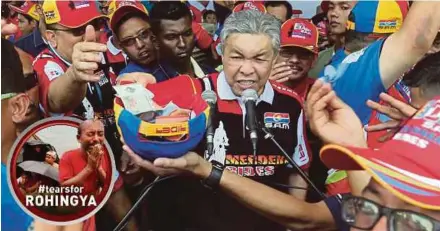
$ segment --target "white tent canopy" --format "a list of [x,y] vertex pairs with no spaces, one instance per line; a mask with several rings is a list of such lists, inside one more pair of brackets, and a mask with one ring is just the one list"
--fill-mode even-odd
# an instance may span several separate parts
[[80,146],[76,138],[77,128],[71,126],[63,125],[57,125],[55,126],[49,127],[41,130],[35,134],[37,138],[46,143],[51,144],[55,148],[58,155],[60,157],[67,151],[79,148]]

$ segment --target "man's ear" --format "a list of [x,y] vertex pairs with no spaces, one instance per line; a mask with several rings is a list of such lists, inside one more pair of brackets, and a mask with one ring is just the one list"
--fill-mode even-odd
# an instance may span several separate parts
[[31,105],[30,99],[29,98],[26,94],[22,93],[21,93],[16,96],[10,99],[8,103],[9,103],[10,113],[11,111],[12,116],[12,120],[15,124],[19,124],[24,122],[26,120],[29,109]]
[[51,30],[46,30],[45,33],[45,38],[46,38],[48,43],[54,48],[57,48],[56,36],[55,31]]
[[38,24],[36,20],[31,20],[30,24],[31,24],[33,28],[35,28],[39,25]]

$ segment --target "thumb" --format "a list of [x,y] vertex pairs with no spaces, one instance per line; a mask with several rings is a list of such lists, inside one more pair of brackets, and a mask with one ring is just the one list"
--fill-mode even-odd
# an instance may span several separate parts
[[87,25],[85,32],[84,39],[85,42],[96,42],[96,33],[94,27],[91,25]]
[[333,92],[333,96],[331,100],[330,101],[330,106],[334,109],[340,109],[350,107],[345,103],[338,97],[334,91],[331,92]]

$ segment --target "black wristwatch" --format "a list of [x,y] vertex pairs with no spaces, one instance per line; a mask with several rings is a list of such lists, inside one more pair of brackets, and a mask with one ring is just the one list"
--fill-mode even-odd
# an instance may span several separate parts
[[205,179],[201,181],[204,186],[212,190],[214,190],[218,188],[223,172],[224,168],[224,165],[216,161],[212,161],[211,163],[212,165],[212,169],[210,175]]

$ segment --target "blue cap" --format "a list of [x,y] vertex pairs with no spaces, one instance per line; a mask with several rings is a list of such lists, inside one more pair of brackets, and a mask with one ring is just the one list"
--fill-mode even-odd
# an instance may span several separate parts
[[[149,160],[153,160],[160,157],[175,158],[181,157],[193,149],[201,142],[204,137],[207,125],[207,119],[209,115],[209,106],[198,94],[188,95],[186,91],[181,94],[177,94],[174,103],[181,108],[192,110],[196,116],[188,121],[162,124],[150,123],[142,120],[123,108],[123,102],[117,97],[115,98],[114,107],[117,127],[126,144],[137,154],[143,158]],[[172,141],[160,138],[165,137],[174,137],[180,135],[184,135],[184,140]]]

